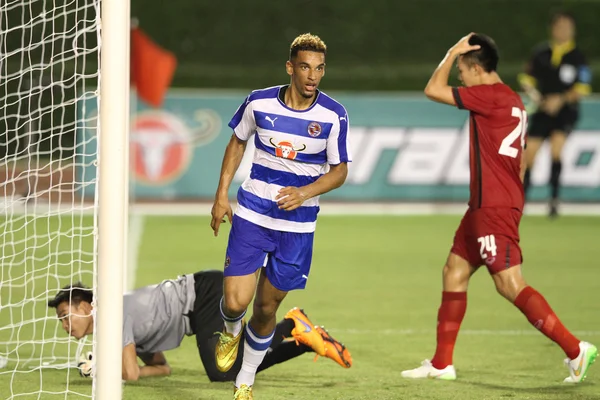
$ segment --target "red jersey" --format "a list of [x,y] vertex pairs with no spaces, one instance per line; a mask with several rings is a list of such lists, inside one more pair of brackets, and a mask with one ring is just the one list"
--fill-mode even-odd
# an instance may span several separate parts
[[524,193],[520,172],[527,125],[527,115],[520,96],[502,82],[491,85],[480,85],[469,87],[453,88],[454,100],[459,109],[466,109],[470,111],[470,194],[469,207],[475,209],[485,207],[502,207],[515,208],[522,211],[524,204]]

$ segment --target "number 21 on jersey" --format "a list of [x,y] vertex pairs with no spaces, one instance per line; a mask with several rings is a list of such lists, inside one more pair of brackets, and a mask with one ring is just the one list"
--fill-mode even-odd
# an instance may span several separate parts
[[520,148],[523,149],[525,142],[525,135],[527,128],[527,115],[526,111],[521,109],[517,107],[512,107],[512,116],[518,118],[519,120],[518,124],[513,131],[503,139],[499,150],[499,154],[513,158],[516,158],[520,150],[512,146],[516,140],[520,137]]

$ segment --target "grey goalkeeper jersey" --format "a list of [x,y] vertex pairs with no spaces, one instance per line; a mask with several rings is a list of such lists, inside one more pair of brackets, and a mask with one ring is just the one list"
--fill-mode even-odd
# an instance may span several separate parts
[[195,298],[195,284],[193,275],[186,275],[174,280],[166,280],[159,284],[141,288],[125,295],[123,301],[124,312],[123,335],[123,347],[134,342],[138,353],[154,353],[174,349],[180,345],[185,335],[192,335],[189,318],[183,316],[193,309]]

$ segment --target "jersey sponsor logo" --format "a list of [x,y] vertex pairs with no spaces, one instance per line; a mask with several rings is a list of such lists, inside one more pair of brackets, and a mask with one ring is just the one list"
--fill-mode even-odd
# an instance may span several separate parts
[[308,126],[308,134],[312,137],[317,137],[321,134],[322,130],[321,126],[319,123],[315,122],[311,122]]
[[270,116],[266,116],[265,119],[272,124],[273,128],[275,125],[275,121],[279,118],[277,117],[276,117],[273,119],[272,120]]
[[163,185],[178,179],[188,168],[194,154],[194,147],[201,146],[209,143],[216,138],[220,130],[220,117],[213,110],[197,110],[194,116],[193,127],[188,126],[184,120],[176,115],[165,111],[148,111],[132,116],[131,139],[131,160],[132,170],[136,181],[149,185]]
[[297,148],[293,146],[293,144],[287,141],[283,141],[276,143],[274,142],[273,138],[268,139],[275,148],[275,155],[278,157],[293,160],[296,158],[298,152],[306,150],[306,145],[303,144],[302,146]]

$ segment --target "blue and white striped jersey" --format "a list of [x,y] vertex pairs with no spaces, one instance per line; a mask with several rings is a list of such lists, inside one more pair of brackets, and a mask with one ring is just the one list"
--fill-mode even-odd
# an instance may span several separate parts
[[238,109],[229,124],[238,138],[244,141],[249,140],[253,134],[256,148],[250,175],[243,183],[238,192],[238,206],[236,214],[240,217],[261,226],[274,230],[303,233],[315,232],[319,201],[318,197],[307,200],[301,207],[292,211],[280,210],[274,200],[281,188],[288,186],[301,187],[316,181],[320,176],[327,172],[329,166],[351,161],[348,139],[349,122],[347,112],[342,105],[324,93],[319,91],[313,104],[307,110],[295,110],[287,107],[280,97],[280,91],[284,91],[285,86],[278,86],[269,88],[253,91]]

